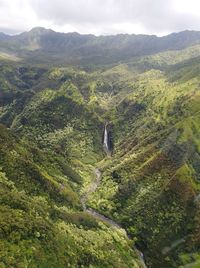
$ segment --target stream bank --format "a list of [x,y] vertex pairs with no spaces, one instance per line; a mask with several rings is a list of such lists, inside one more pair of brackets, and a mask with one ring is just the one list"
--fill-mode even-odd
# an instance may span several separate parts
[[[81,201],[84,211],[91,215],[92,216],[110,225],[115,228],[120,230],[124,235],[127,239],[131,240],[131,239],[124,228],[119,224],[111,219],[91,208],[87,207],[87,205],[86,205],[89,195],[96,191],[97,187],[100,185],[101,181],[101,173],[99,169],[95,167],[94,172],[96,177],[95,181],[91,183],[87,192],[81,197]],[[144,260],[144,256],[142,252],[140,251],[135,247],[134,249],[137,253],[140,260],[143,266],[143,268],[147,268],[147,267]]]

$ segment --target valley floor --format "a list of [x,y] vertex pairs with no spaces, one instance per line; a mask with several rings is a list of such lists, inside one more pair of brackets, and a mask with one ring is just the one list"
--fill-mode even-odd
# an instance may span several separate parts
[[[123,227],[116,222],[102,214],[89,207],[87,207],[87,200],[89,197],[89,195],[95,192],[98,186],[100,186],[101,180],[101,173],[99,169],[95,167],[94,172],[96,177],[94,181],[90,184],[86,193],[82,196],[81,201],[85,212],[86,212],[92,216],[110,225],[114,228],[115,228],[124,234],[124,235],[127,239],[131,239],[128,235],[125,229],[123,229]],[[141,267],[145,268],[147,267],[144,260],[144,256],[143,253],[136,249],[136,247],[134,247],[134,249],[138,254],[138,258],[140,259]]]

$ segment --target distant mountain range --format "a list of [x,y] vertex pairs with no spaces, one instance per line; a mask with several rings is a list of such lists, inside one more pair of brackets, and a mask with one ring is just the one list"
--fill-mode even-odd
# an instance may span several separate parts
[[[135,246],[143,253],[146,266],[156,268],[183,267],[200,268],[200,32],[186,31],[162,37],[143,35],[121,35],[105,36],[81,35],[77,33],[59,33],[42,28],[35,28],[28,32],[13,36],[0,33],[0,246],[0,267],[69,267],[96,268],[105,267],[142,268],[141,255],[135,250]],[[112,151],[111,155],[106,156],[101,139],[105,133],[105,125],[107,132],[107,144]],[[119,224],[125,229],[131,240],[124,236],[124,231],[113,228]]]
[[130,59],[146,55],[150,55],[156,53],[168,50],[179,50],[200,43],[200,31],[184,31],[179,33],[175,33],[162,37],[158,37],[154,35],[135,35],[121,34],[109,36],[82,35],[77,33],[61,33],[48,29],[38,27],[31,30],[31,31],[12,36],[0,33],[0,53],[4,53],[11,54],[23,60],[32,63],[49,63],[64,64],[68,63],[73,64],[109,64],[126,61]]

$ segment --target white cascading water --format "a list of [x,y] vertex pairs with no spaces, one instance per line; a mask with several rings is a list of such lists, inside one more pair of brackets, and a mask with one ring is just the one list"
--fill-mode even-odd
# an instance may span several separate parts
[[108,134],[106,125],[105,124],[104,135],[103,146],[106,153],[110,152],[109,151],[108,140]]

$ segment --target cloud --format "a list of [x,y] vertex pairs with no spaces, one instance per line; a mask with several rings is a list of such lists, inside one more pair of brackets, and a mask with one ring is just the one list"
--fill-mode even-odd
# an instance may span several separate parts
[[92,26],[106,28],[112,28],[113,25],[119,25],[121,26],[127,24],[134,26],[140,24],[144,29],[155,30],[162,28],[166,29],[166,25],[164,27],[165,22],[169,23],[169,18],[168,14],[173,12],[171,9],[172,3],[171,5],[172,0],[165,1],[155,0],[125,0],[78,0],[74,1],[68,0],[59,0],[55,1],[43,0],[44,1],[36,0],[32,1],[32,5],[39,18],[41,18],[52,21],[54,24],[58,25],[73,24],[77,26]]
[[109,34],[122,32],[133,33],[140,33],[157,34],[161,35],[168,32],[177,31],[188,29],[193,29],[200,30],[200,22],[199,18],[200,12],[200,5],[199,0],[138,0],[50,0],[14,0],[10,1],[4,0],[0,0],[0,29],[10,29],[10,31],[20,31],[27,30],[36,26],[41,26],[64,32],[73,31],[77,31],[82,33]]
[[0,0],[0,30],[6,30],[6,33],[15,33],[23,31],[30,28],[30,27],[34,27],[34,25],[38,23],[38,18],[36,14],[31,5],[31,1],[21,0],[14,0],[8,1],[4,0]]

